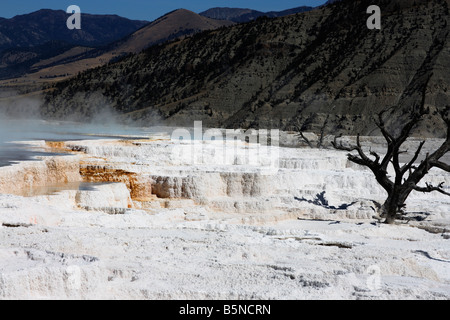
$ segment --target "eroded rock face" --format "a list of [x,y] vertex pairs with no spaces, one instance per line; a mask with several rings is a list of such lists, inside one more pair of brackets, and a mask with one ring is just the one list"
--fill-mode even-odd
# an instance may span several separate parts
[[200,174],[195,174],[184,177],[168,176],[152,176],[153,180],[152,185],[152,193],[156,195],[160,198],[186,198],[193,199],[217,197],[225,196],[228,197],[256,197],[270,194],[270,188],[268,184],[268,178],[256,173],[233,173],[208,172]]
[[0,193],[21,194],[23,190],[29,189],[35,187],[45,186],[59,184],[81,181],[82,179],[80,174],[79,165],[80,158],[76,156],[66,156],[64,157],[48,157],[41,161],[24,162],[10,166],[0,168]]
[[134,172],[130,172],[120,169],[115,168],[110,165],[97,165],[81,164],[80,169],[80,173],[85,181],[100,183],[123,183],[128,189],[133,199],[144,201],[152,195],[152,188],[151,179],[147,176],[138,174]]

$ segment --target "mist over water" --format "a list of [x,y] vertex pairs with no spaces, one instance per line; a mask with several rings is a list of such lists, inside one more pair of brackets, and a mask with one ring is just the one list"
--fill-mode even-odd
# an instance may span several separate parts
[[92,95],[91,99],[86,101],[87,105],[94,104],[96,111],[82,123],[75,115],[69,116],[62,121],[52,120],[43,120],[40,115],[44,100],[41,94],[31,95],[22,95],[18,92],[0,88],[0,167],[20,161],[33,160],[35,156],[44,155],[51,155],[43,150],[37,150],[22,142],[31,141],[67,141],[97,139],[118,138],[122,139],[133,138],[146,138],[157,133],[165,133],[167,128],[163,127],[136,127],[134,123],[127,125],[121,124],[118,120],[118,114],[110,107],[106,98],[100,93]]
[[11,119],[0,115],[0,166],[6,166],[18,161],[33,160],[35,156],[44,155],[52,155],[42,151],[36,150],[25,144],[16,142],[37,141],[41,140],[48,141],[66,141],[117,138],[147,138],[153,133],[161,132],[161,128],[138,128],[119,125],[113,123],[109,124],[86,124],[73,122],[38,120],[16,119]]

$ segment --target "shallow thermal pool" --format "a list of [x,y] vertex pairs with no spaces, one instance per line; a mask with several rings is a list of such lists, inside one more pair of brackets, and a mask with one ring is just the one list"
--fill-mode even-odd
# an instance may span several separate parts
[[142,138],[146,138],[153,134],[160,133],[162,128],[153,127],[151,128],[138,128],[123,126],[115,124],[107,125],[79,124],[81,123],[55,121],[33,120],[15,120],[0,118],[0,166],[7,166],[20,161],[27,161],[34,160],[35,156],[49,155],[53,155],[47,151],[21,143],[19,142],[40,140],[53,141],[66,141],[117,138],[125,139]]

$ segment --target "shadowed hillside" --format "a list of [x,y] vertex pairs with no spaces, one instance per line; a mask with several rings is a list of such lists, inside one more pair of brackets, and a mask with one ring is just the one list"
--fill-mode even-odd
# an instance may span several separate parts
[[64,42],[53,41],[51,47],[47,44],[37,47],[18,48],[6,50],[0,55],[0,61],[4,61],[0,66],[0,79],[9,79],[29,73],[34,73],[33,78],[50,79],[74,75],[85,70],[103,65],[110,62],[115,61],[131,53],[138,53],[144,49],[156,44],[204,31],[234,24],[230,21],[216,20],[201,16],[188,10],[178,9],[165,15],[134,32],[111,43],[95,48],[82,47]]
[[[39,63],[66,53],[65,58],[79,55],[96,47],[100,47],[123,38],[139,29],[149,22],[143,21],[135,21],[113,15],[98,15],[82,14],[82,30],[69,30],[66,25],[66,21],[70,15],[61,10],[52,10],[44,9],[29,14],[19,15],[9,19],[0,19],[0,79],[9,79],[21,76],[39,68]],[[55,59],[50,61],[55,64]]]
[[[260,18],[253,22],[198,34],[186,39],[156,46],[118,62],[89,71],[58,85],[47,95],[42,114],[51,118],[77,118],[90,117],[107,104],[125,118],[143,124],[161,123],[179,125],[192,125],[194,120],[203,120],[205,125],[227,127],[277,127],[290,130],[298,119],[304,125],[304,129],[318,131],[328,117],[328,131],[334,133],[373,134],[372,115],[389,106],[398,106],[393,112],[399,116],[425,96],[425,103],[433,110],[450,104],[449,89],[448,0],[417,0],[375,1],[382,8],[382,30],[368,30],[366,26],[367,15],[366,10],[374,1],[360,0],[343,0],[309,12],[274,19]],[[432,134],[442,124],[431,119],[424,129]],[[393,125],[400,118],[391,116]]]
[[82,13],[82,30],[69,30],[66,25],[66,21],[70,15],[61,10],[55,10],[44,9],[28,14],[16,16],[10,19],[0,19],[0,51],[12,48],[25,48],[35,46],[42,45],[50,41],[63,41],[72,45],[93,46],[97,46],[104,45],[117,40],[130,34],[148,23],[147,21],[134,21],[114,15],[94,15]]

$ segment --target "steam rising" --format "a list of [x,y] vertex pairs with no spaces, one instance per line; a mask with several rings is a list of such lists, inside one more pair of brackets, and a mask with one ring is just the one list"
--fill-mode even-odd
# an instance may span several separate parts
[[79,119],[69,116],[63,121],[52,121],[41,119],[40,112],[43,101],[40,97],[18,97],[17,93],[11,92],[3,92],[0,97],[0,166],[4,166],[19,161],[30,160],[35,156],[43,153],[35,150],[30,150],[26,145],[14,143],[17,142],[43,140],[53,141],[83,140],[116,137],[125,137],[129,136],[140,137],[147,137],[153,131],[146,129],[129,127],[119,124],[117,120],[117,115],[101,96],[93,100],[86,103],[88,106],[94,102],[101,105],[96,106],[96,113],[91,116],[89,120],[84,122],[74,121]]

